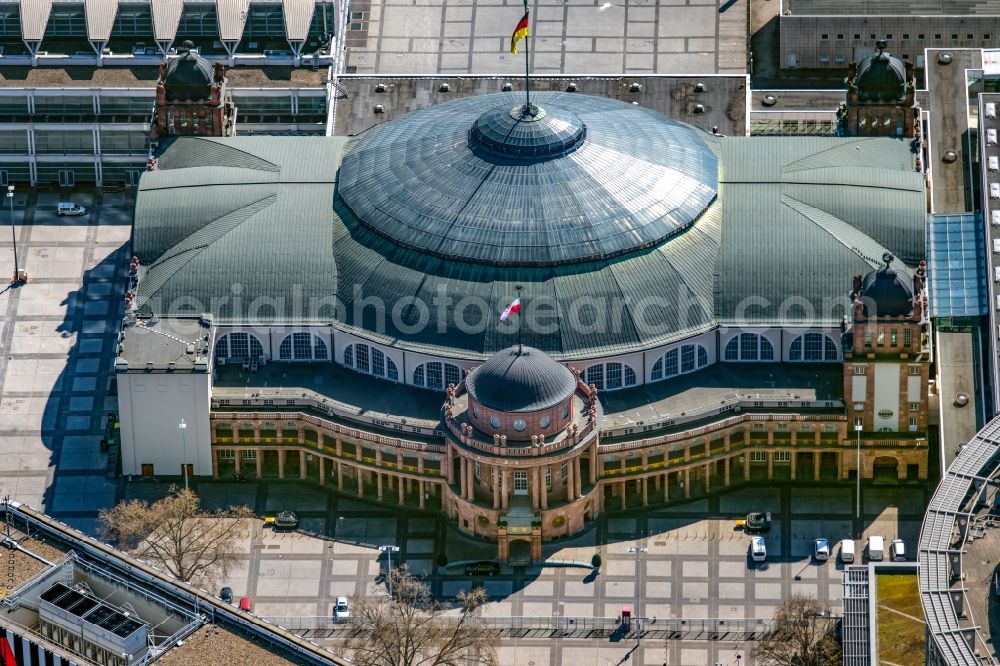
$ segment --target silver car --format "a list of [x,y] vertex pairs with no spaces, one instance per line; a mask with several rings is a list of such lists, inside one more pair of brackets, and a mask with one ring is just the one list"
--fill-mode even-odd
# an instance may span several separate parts
[[828,540],[824,538],[817,538],[814,542],[814,559],[817,561],[824,561],[830,558],[830,546]]

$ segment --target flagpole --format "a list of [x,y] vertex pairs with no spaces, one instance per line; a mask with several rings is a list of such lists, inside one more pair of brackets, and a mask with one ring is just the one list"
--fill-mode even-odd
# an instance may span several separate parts
[[[530,93],[529,51],[530,31],[530,16],[529,19],[529,28],[524,40],[525,48],[525,68],[526,90],[526,94],[525,115],[531,116]],[[528,4],[528,0],[523,0],[525,10],[525,14],[527,17],[529,13]]]
[[[518,354],[522,354],[522,333],[524,320],[524,316],[518,318]],[[522,285],[516,285],[517,298],[520,303],[521,293],[523,288]],[[523,301],[520,305],[522,311],[524,308]]]

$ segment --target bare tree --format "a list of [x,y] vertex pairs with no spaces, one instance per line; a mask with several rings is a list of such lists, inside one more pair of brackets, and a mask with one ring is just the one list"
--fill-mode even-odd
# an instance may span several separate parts
[[776,612],[773,628],[758,641],[753,650],[755,663],[764,666],[770,665],[839,666],[842,662],[842,650],[834,636],[837,621],[829,610],[825,608],[814,598],[801,595],[794,595],[784,601]]
[[250,519],[254,516],[249,507],[231,507],[225,510],[207,511],[201,508],[197,495],[191,490],[171,487],[167,496],[151,504],[138,500],[122,502],[110,510],[100,511],[100,533],[103,538],[114,543],[134,556],[163,568],[179,580],[204,584],[211,584],[228,576],[241,555],[240,542],[249,536]]
[[456,597],[457,604],[450,608],[435,603],[427,585],[402,566],[389,572],[393,597],[367,595],[354,598],[351,619],[355,629],[345,644],[353,662],[359,666],[465,666],[470,663],[492,666],[497,665],[495,648],[500,635],[470,616],[489,599],[481,586],[469,592],[461,591]]

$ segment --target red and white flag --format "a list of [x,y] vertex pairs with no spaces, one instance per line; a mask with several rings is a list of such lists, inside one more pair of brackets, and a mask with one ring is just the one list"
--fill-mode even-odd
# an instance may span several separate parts
[[521,308],[521,302],[519,296],[501,313],[500,318],[501,322],[505,321],[513,314],[520,312]]

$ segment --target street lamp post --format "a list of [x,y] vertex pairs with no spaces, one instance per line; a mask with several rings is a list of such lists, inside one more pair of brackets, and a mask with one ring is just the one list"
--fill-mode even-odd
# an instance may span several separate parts
[[384,546],[380,546],[379,550],[387,554],[387,568],[388,592],[391,599],[392,596],[392,577],[391,554],[394,552],[399,552],[399,547],[394,545],[388,545]]
[[181,419],[178,425],[179,430],[181,431],[183,443],[183,455],[182,464],[185,487],[186,491],[189,487],[188,472],[188,467],[186,455],[186,431],[187,425],[184,419]]
[[14,191],[15,189],[14,185],[8,185],[6,195],[9,205],[13,245],[14,269],[13,283],[18,283],[20,274],[18,260],[16,242],[16,229],[13,206]]
[[636,627],[636,645],[638,649],[641,640],[640,601],[641,579],[640,554],[648,552],[648,548],[644,546],[636,546],[629,547],[628,552],[636,554],[636,584],[635,607],[634,611]]
[[857,486],[856,507],[856,519],[858,523],[859,537],[861,525],[860,521],[861,513],[861,461],[860,438],[863,425],[856,421],[854,428],[856,432],[857,449],[856,468],[856,482]]

